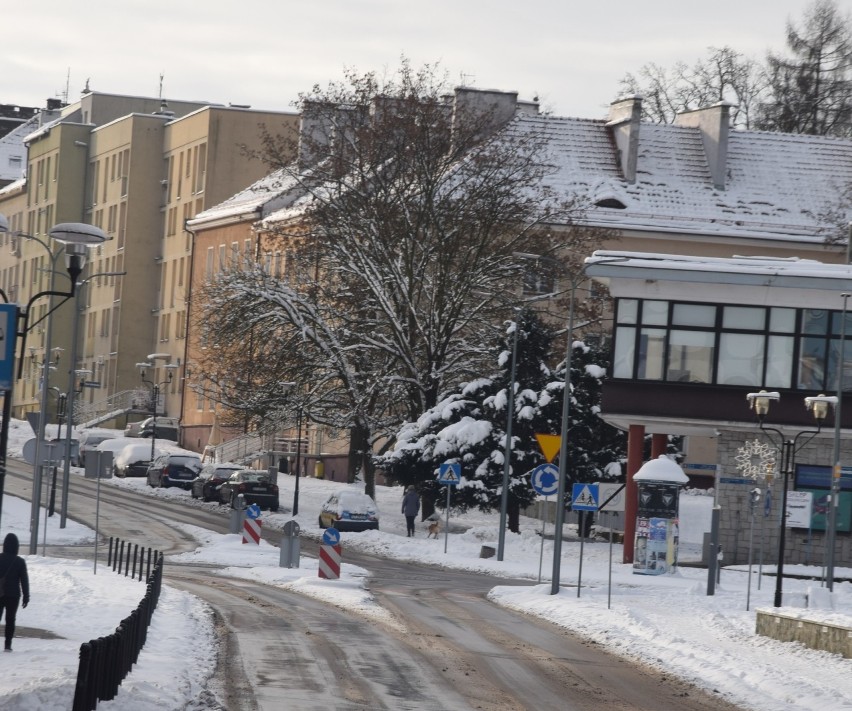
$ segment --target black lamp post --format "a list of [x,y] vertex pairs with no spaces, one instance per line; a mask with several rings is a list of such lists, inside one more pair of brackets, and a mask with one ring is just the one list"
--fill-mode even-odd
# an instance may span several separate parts
[[[782,607],[783,575],[786,539],[786,520],[789,479],[794,472],[796,454],[819,433],[827,413],[829,404],[836,405],[837,399],[833,396],[805,397],[805,406],[813,414],[818,429],[800,431],[791,438],[778,429],[766,426],[764,420],[768,413],[771,402],[780,399],[779,393],[762,390],[756,393],[747,394],[750,405],[757,415],[760,428],[779,449],[781,454],[782,495],[780,505],[780,524],[774,607]],[[799,443],[801,437],[808,438]],[[772,435],[776,436],[777,440]]]
[[[12,374],[16,343],[20,339],[21,345],[17,377],[21,376],[27,333],[44,319],[49,318],[56,309],[75,295],[76,283],[85,265],[88,246],[106,241],[107,236],[101,229],[84,223],[61,223],[50,229],[49,236],[55,242],[64,246],[66,268],[71,282],[69,291],[65,292],[51,289],[37,293],[30,297],[25,308],[21,308],[9,303],[7,295],[0,289],[0,294],[6,307],[3,311],[7,331],[2,334],[8,345],[3,352],[11,357],[4,358],[0,387],[4,392],[4,400],[2,420],[0,424],[0,511],[2,511],[2,501],[5,483],[6,464],[14,378]],[[30,322],[31,306],[39,298],[56,296],[62,299],[56,304],[50,304],[45,314],[34,322]],[[31,528],[30,554],[36,554],[36,539],[38,528],[38,501],[36,493],[36,484],[41,485],[40,472],[34,478],[34,513]],[[9,224],[6,217],[0,213],[0,233],[9,233]],[[38,464],[39,458],[38,451],[35,458]],[[41,440],[37,438],[37,449]]]
[[[155,363],[143,362],[145,363],[137,363],[137,368],[139,368],[142,382],[151,388],[152,398],[152,426],[151,449],[151,463],[155,458],[155,447],[157,432],[157,421],[160,391],[161,387],[170,384],[173,380],[173,372],[178,366],[168,364],[164,366],[168,371],[166,378],[161,381],[151,380],[146,378],[146,370],[156,368]],[[147,357],[153,361],[162,356],[159,354],[152,354]]]

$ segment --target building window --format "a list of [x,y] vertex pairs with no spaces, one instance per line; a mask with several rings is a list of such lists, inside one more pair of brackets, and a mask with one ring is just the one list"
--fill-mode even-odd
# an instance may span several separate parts
[[[613,376],[617,378],[800,390],[826,392],[836,390],[841,346],[840,337],[842,312],[808,309],[738,305],[716,305],[656,300],[618,299],[616,306],[615,342],[613,348]],[[843,351],[842,386],[844,391],[852,390],[852,344]],[[852,339],[852,314],[847,314],[846,332]]]

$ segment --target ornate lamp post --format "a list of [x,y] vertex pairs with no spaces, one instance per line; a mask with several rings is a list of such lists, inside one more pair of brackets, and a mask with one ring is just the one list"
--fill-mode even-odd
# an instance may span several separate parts
[[155,457],[155,447],[157,432],[157,420],[159,405],[160,389],[173,381],[174,372],[179,366],[167,364],[163,367],[167,370],[166,378],[161,381],[152,380],[146,378],[146,373],[149,369],[155,372],[156,364],[156,360],[169,357],[168,354],[149,354],[148,359],[153,362],[136,363],[136,367],[140,370],[141,381],[151,388],[152,406],[152,415],[151,462],[153,462]]
[[[780,526],[774,607],[782,607],[783,575],[786,539],[786,519],[789,478],[794,473],[796,454],[819,433],[828,411],[828,405],[837,403],[836,397],[822,395],[805,398],[805,406],[813,414],[818,429],[800,431],[791,438],[778,429],[766,425],[764,420],[769,411],[771,402],[781,399],[779,393],[762,390],[756,393],[747,393],[747,398],[758,419],[760,428],[778,448],[781,456],[782,495],[780,505]],[[799,443],[801,437],[808,438]]]

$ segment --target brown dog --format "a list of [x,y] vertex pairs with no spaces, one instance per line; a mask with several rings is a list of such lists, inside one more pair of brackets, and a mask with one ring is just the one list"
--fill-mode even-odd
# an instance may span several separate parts
[[434,520],[429,524],[427,538],[433,537],[437,539],[441,527],[440,520]]

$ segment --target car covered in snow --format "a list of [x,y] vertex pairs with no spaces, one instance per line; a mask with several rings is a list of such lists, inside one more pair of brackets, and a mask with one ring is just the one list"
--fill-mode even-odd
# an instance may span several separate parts
[[336,491],[323,503],[319,516],[319,528],[327,528],[332,527],[340,531],[360,531],[379,528],[379,511],[375,501],[361,490],[353,488],[347,488]]

